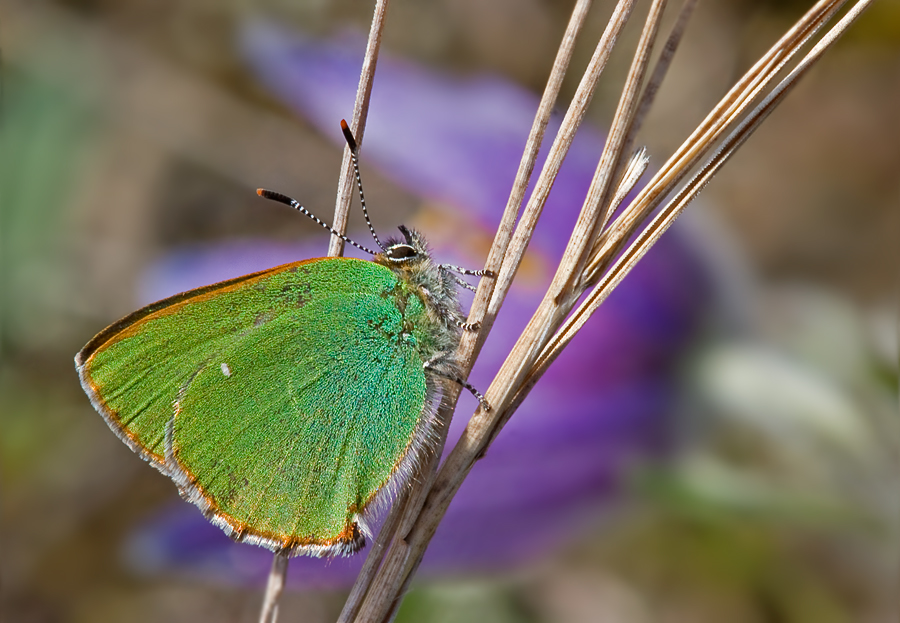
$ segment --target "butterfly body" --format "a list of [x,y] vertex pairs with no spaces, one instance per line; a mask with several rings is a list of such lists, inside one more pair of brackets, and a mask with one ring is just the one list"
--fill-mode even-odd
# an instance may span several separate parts
[[421,235],[401,227],[405,240],[391,242],[370,261],[341,258],[321,258],[290,264],[180,294],[143,308],[101,332],[75,357],[84,391],[112,429],[130,447],[175,481],[181,493],[234,538],[290,554],[326,556],[355,553],[365,544],[365,513],[412,471],[434,432],[441,377],[459,377],[453,355],[464,327],[454,280],[433,261]]

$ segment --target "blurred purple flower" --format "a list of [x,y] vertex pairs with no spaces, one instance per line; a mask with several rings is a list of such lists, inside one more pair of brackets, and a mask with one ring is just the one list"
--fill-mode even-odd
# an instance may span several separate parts
[[[423,560],[422,572],[434,574],[499,569],[534,559],[580,537],[617,493],[628,469],[641,460],[663,457],[673,437],[674,370],[704,314],[711,292],[706,273],[675,227],[634,270],[543,377],[462,487]],[[365,139],[364,160],[427,199],[451,206],[431,238],[438,258],[474,267],[481,265],[492,225],[500,219],[537,103],[537,97],[496,77],[448,78],[412,64],[381,55]],[[268,23],[254,22],[245,27],[241,42],[243,53],[263,83],[340,144],[342,140],[335,120],[351,113],[362,52],[360,42],[308,40]],[[583,127],[556,183],[522,270],[469,380],[484,390],[536,307],[571,231],[604,141],[598,131]],[[131,541],[130,560],[141,570],[197,574],[233,582],[261,579],[267,574],[271,552],[234,544],[192,508],[181,505],[156,518]],[[323,243],[290,245],[245,241],[210,249],[181,251],[162,261],[147,277],[144,294],[149,299],[321,253]],[[288,583],[308,587],[346,585],[352,581],[365,556],[330,561],[302,558],[292,561]],[[452,424],[448,449],[458,439],[474,401],[464,396],[459,415]],[[453,228],[464,213],[464,226]]]

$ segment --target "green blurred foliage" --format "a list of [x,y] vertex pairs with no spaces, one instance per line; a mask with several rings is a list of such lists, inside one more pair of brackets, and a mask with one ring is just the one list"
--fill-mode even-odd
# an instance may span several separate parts
[[86,163],[97,121],[96,115],[60,85],[44,81],[20,68],[7,67],[4,76],[0,160],[0,229],[4,238],[0,249],[3,295],[0,299],[0,353],[7,357],[16,352],[41,347],[53,349],[53,341],[68,313],[66,301],[74,268],[67,260],[65,233],[69,227],[71,194]]

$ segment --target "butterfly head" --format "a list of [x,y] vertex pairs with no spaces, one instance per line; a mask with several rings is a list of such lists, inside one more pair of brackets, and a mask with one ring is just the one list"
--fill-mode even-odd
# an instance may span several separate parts
[[403,237],[388,240],[380,253],[375,254],[373,261],[391,269],[403,281],[419,292],[427,306],[433,307],[437,316],[449,319],[449,324],[455,324],[455,319],[460,313],[455,280],[442,267],[433,260],[431,252],[423,235],[416,231],[402,225],[398,227]]
[[390,239],[382,252],[375,255],[373,260],[396,271],[406,272],[420,270],[432,263],[431,253],[423,236],[416,231],[401,225],[399,229],[403,235],[403,239]]

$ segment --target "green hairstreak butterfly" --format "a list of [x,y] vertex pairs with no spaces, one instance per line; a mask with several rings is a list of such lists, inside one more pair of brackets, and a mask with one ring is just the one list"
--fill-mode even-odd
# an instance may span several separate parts
[[[142,308],[100,332],[74,357],[83,388],[108,425],[131,449],[175,481],[181,494],[235,540],[260,545],[288,555],[330,556],[355,553],[366,544],[366,512],[409,477],[432,438],[443,377],[467,386],[487,409],[485,399],[461,378],[454,355],[463,331],[477,328],[463,321],[456,286],[472,287],[452,272],[481,276],[487,273],[435,263],[421,234],[401,226],[402,238],[382,245],[368,219],[358,169],[356,143],[345,122],[341,122],[353,159],[364,214],[380,251],[374,252],[343,238],[373,255],[372,261],[334,257],[300,261],[182,293]],[[259,195],[289,204],[337,234],[290,197],[261,189]]]

